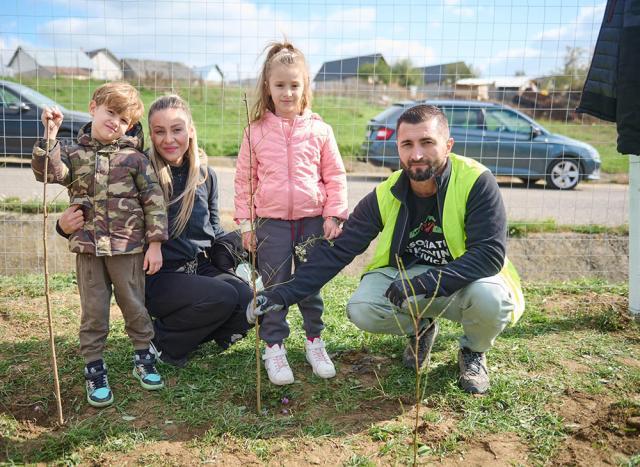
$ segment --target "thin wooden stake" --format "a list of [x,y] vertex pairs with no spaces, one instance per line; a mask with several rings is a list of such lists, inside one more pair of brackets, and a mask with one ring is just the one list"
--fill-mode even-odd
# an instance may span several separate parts
[[[243,101],[245,106],[247,126],[247,137],[249,149],[249,176],[250,198],[249,202],[250,206],[251,242],[252,245],[256,244],[255,235],[254,197],[253,176],[252,178],[253,168],[253,153],[251,145],[251,131],[247,95],[244,93]],[[259,320],[256,320],[255,327],[255,346],[256,368],[256,405],[258,415],[262,415],[261,398],[261,365],[260,342],[259,331],[260,327]],[[256,249],[250,251],[251,265],[251,277],[253,293],[253,305],[255,308],[257,299],[256,282]]]
[[53,326],[49,284],[48,258],[47,237],[47,221],[48,217],[47,198],[48,160],[49,162],[49,132],[47,132],[46,141],[46,152],[44,168],[43,201],[43,231],[44,265],[45,293],[48,320],[48,324],[51,356],[54,373],[54,387],[57,405],[58,421],[60,425],[64,424],[63,414],[56,354]]

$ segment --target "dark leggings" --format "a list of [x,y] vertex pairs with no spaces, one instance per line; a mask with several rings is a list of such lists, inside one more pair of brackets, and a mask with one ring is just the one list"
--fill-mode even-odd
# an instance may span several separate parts
[[154,318],[155,341],[163,351],[175,358],[182,358],[197,348],[200,344],[213,340],[224,349],[236,340],[244,336],[252,326],[246,321],[245,310],[247,305],[252,298],[252,291],[246,283],[234,275],[220,270],[207,261],[199,263],[197,274],[191,274],[161,271],[146,278],[146,306],[150,315]]

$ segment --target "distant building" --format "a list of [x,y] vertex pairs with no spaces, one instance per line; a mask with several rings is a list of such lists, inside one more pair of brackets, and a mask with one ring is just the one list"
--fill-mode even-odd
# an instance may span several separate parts
[[99,80],[117,81],[123,79],[123,74],[121,62],[117,57],[106,48],[102,48],[86,52],[86,55],[91,59],[93,66],[91,73],[91,78]]
[[361,66],[367,64],[375,64],[381,61],[386,63],[383,56],[379,53],[348,58],[325,62],[315,76],[314,81],[318,87],[326,87],[332,83],[346,84],[348,82],[352,82],[358,80],[358,71]]
[[470,78],[461,79],[455,82],[455,91],[456,97],[461,98],[480,100],[491,100],[501,102],[511,102],[514,97],[519,95],[526,91],[537,91],[538,87],[535,79],[525,76],[515,76],[511,77]]
[[468,66],[464,61],[441,64],[414,68],[415,72],[422,76],[422,80],[421,87],[428,88],[439,88],[454,85],[459,78],[470,77],[471,71]]
[[29,49],[19,46],[14,53],[7,66],[12,70],[14,76],[31,77],[67,77],[85,79],[90,77],[93,65],[92,61],[85,53],[80,50],[52,49]]
[[200,80],[200,76],[190,68],[183,64],[178,62],[124,58],[122,62],[123,78],[128,81],[182,81],[191,82]]

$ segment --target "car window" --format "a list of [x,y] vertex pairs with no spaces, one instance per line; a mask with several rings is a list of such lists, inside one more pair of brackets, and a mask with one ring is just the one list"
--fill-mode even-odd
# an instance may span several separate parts
[[485,116],[485,123],[488,131],[505,131],[515,133],[520,133],[531,134],[531,124],[526,120],[514,112],[502,109],[487,109]]
[[479,109],[471,108],[444,108],[442,109],[446,116],[451,130],[459,130],[480,129],[482,125],[482,115]]
[[405,109],[405,107],[398,105],[393,105],[382,112],[375,117],[374,120],[379,123],[390,124],[394,124],[397,119]]
[[4,107],[8,107],[12,105],[16,105],[20,102],[17,96],[7,90],[3,87],[0,87],[0,104]]

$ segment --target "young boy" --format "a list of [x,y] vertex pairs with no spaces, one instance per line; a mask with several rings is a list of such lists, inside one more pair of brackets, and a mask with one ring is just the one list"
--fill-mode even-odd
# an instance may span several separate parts
[[[78,205],[84,215],[84,225],[69,237],[70,250],[76,254],[76,269],[82,312],[80,330],[80,351],[87,365],[84,370],[88,403],[96,407],[104,407],[113,403],[113,395],[107,379],[107,368],[103,360],[103,352],[109,328],[109,314],[112,284],[116,300],[125,318],[125,329],[134,345],[133,374],[145,389],[154,390],[162,388],[165,384],[155,368],[155,357],[149,350],[154,329],[144,304],[144,273],[153,274],[162,266],[161,242],[167,240],[167,218],[163,194],[152,166],[142,151],[143,141],[142,128],[139,122],[145,108],[136,89],[128,83],[114,82],[105,84],[96,89],[89,105],[89,111],[94,119],[80,130],[76,144],[64,148],[55,140],[64,116],[57,108],[45,108],[41,118],[45,128],[44,139],[37,141],[33,151],[32,169],[38,181],[43,181],[47,139],[49,147],[47,181],[68,187],[71,205]],[[143,254],[145,241],[149,247]]]

